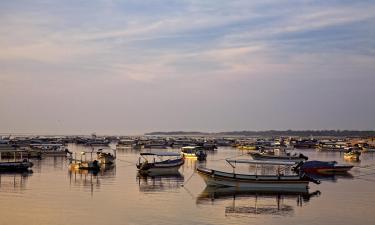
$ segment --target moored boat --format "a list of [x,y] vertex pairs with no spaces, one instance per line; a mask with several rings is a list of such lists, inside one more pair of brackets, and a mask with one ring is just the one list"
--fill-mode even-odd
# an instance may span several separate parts
[[[238,159],[240,160],[226,160],[233,168],[233,173],[199,167],[197,170],[198,174],[201,175],[208,186],[223,186],[243,188],[254,190],[282,190],[286,189],[291,190],[296,190],[307,189],[310,181],[318,182],[302,174],[293,173],[292,168],[295,164],[294,162],[270,161],[245,160]],[[245,174],[235,173],[236,164],[240,163],[243,163],[255,165],[254,174]],[[275,167],[276,173],[272,174],[258,174],[258,167],[262,168],[266,166]],[[280,171],[288,171],[292,174],[285,174]]]
[[297,169],[305,173],[319,173],[324,174],[341,173],[345,173],[352,169],[354,165],[343,164],[339,164],[335,161],[319,161],[316,160],[312,161],[302,162],[295,167]]
[[[140,153],[140,156],[138,162],[136,166],[138,169],[140,173],[148,173],[152,172],[155,173],[159,171],[164,172],[168,171],[169,172],[175,172],[184,164],[184,160],[179,153],[167,152],[161,152],[159,153]],[[152,157],[151,161],[150,162],[148,157]],[[164,157],[168,157],[168,159],[162,158]]]
[[186,146],[181,148],[181,153],[185,159],[196,159],[200,161],[206,160],[207,154],[206,154],[201,146]]
[[33,163],[31,162],[27,159],[23,159],[22,161],[6,162],[0,162],[0,171],[26,171],[33,166]]
[[100,163],[101,164],[114,164],[116,157],[116,150],[114,150],[114,154],[109,153],[107,152],[103,152],[102,149],[99,149],[97,153],[97,159]]
[[351,160],[359,160],[359,158],[361,154],[361,152],[359,151],[354,150],[350,149],[350,150],[344,153],[344,159]]
[[299,162],[303,161],[308,160],[308,157],[302,154],[298,154],[296,153],[292,155],[290,153],[286,153],[282,155],[275,154],[275,153],[259,152],[249,152],[249,153],[254,160],[258,160],[275,161],[284,161]]
[[[100,170],[100,163],[97,159],[93,159],[93,152],[81,152],[80,155],[80,159],[77,158],[75,153],[74,159],[73,157],[71,160],[70,168],[72,169],[79,170]],[[86,155],[86,153],[90,153],[91,155],[91,156],[90,160],[87,160]],[[84,155],[84,159],[83,157]]]

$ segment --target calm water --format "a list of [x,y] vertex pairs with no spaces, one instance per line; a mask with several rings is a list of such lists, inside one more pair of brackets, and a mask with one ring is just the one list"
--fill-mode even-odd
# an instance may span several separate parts
[[[116,166],[94,175],[89,173],[69,172],[67,159],[59,157],[34,160],[33,174],[0,174],[0,224],[26,224],[30,225],[73,224],[217,224],[351,224],[375,224],[375,173],[375,153],[362,154],[361,161],[356,163],[349,176],[328,177],[319,185],[310,183],[309,193],[301,194],[286,194],[274,193],[265,195],[261,193],[234,193],[222,190],[213,190],[207,189],[201,177],[194,173],[194,169],[199,165],[204,165],[208,167],[224,169],[230,171],[230,167],[221,159],[236,156],[243,157],[240,150],[229,148],[220,148],[214,153],[209,153],[207,163],[200,164],[195,161],[187,161],[178,174],[167,176],[151,178],[137,178],[137,171],[134,164],[138,158],[137,152],[129,150],[118,151]],[[310,159],[333,160],[344,162],[340,153],[324,153],[311,150],[302,150],[303,154],[308,155]],[[84,148],[70,144],[69,149],[79,152]]]

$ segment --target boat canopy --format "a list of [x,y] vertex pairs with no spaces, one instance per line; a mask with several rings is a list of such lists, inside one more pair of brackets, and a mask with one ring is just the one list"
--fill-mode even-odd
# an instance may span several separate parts
[[156,153],[140,153],[141,156],[148,156],[146,155],[155,156],[181,156],[181,154],[180,153],[168,152],[160,152]]
[[181,148],[183,150],[192,150],[197,148],[200,146],[186,146]]
[[280,165],[291,166],[296,164],[296,162],[288,161],[269,161],[257,160],[239,159],[235,160],[227,159],[225,160],[229,163],[245,163],[249,164],[268,165]]

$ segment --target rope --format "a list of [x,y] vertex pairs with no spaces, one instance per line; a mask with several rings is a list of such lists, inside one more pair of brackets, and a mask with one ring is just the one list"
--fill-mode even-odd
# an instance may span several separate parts
[[194,170],[191,176],[182,184],[180,185],[182,186],[186,185],[194,175],[195,174],[195,170]]

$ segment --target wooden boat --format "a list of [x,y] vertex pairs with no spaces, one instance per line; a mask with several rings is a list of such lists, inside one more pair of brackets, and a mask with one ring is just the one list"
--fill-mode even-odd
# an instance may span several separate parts
[[114,150],[114,154],[103,152],[102,149],[99,149],[98,153],[97,151],[97,159],[100,163],[101,164],[114,164],[116,157],[116,150]]
[[186,146],[181,148],[181,153],[185,159],[196,159],[200,161],[206,160],[207,154],[203,151],[203,147],[199,146]]
[[[80,157],[81,155],[80,159],[77,158],[75,153],[74,159],[73,157],[71,160],[70,169],[75,170],[100,170],[100,163],[98,160],[94,159],[93,158],[93,152],[92,152],[88,152],[92,154],[90,160],[87,160],[86,155],[87,152],[81,152]],[[84,159],[83,157],[84,155]]]
[[323,174],[342,173],[346,173],[353,168],[353,165],[343,164],[339,164],[335,161],[318,161],[314,160],[314,161],[301,162],[294,168],[305,173],[319,173]]
[[26,171],[33,166],[33,163],[31,162],[27,159],[23,159],[22,161],[6,162],[0,162],[0,171]]
[[349,151],[344,153],[344,159],[351,160],[359,160],[359,158],[361,154],[361,152],[360,151],[350,150]]
[[[140,156],[137,165],[136,165],[140,173],[151,173],[151,172],[155,173],[164,171],[173,172],[178,171],[179,168],[184,164],[184,160],[179,153],[167,152],[161,152],[159,153],[140,153]],[[146,157],[152,157],[152,161],[150,163],[149,158]],[[168,157],[168,159],[164,159],[163,157]]]
[[258,160],[275,161],[284,161],[299,162],[303,161],[308,160],[308,157],[302,154],[295,154],[291,155],[290,153],[286,153],[283,155],[278,155],[274,153],[260,152],[249,152],[249,153],[254,160]]
[[[265,161],[240,159],[238,160],[226,160],[233,168],[233,173],[199,167],[197,170],[198,174],[201,175],[208,186],[224,186],[242,188],[257,190],[296,190],[307,189],[310,181],[319,182],[306,176],[293,172],[292,169],[296,164],[294,162],[270,161]],[[241,174],[235,173],[236,164],[240,163],[243,163],[255,165],[254,174]],[[270,166],[275,168],[277,172],[273,174],[262,174],[258,175],[258,165],[262,168],[266,166]],[[287,175],[280,171],[289,171],[293,174]]]
[[253,151],[257,151],[259,149],[258,146],[254,145],[241,145],[236,147],[240,150]]

